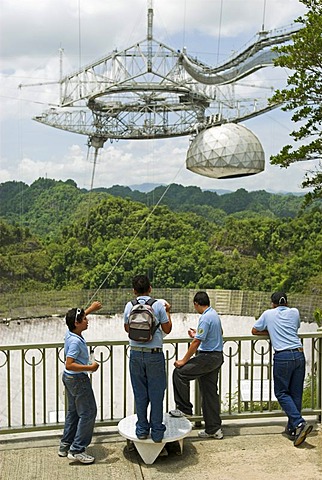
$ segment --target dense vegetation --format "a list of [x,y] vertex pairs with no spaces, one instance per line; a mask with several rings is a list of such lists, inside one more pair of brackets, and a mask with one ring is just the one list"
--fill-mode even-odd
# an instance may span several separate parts
[[[281,90],[276,90],[271,100],[272,102],[283,103],[282,109],[286,111],[292,111],[292,120],[295,124],[295,129],[290,134],[293,140],[300,143],[293,145],[285,145],[279,154],[271,157],[271,163],[286,167],[295,162],[300,162],[304,160],[321,159],[322,151],[322,131],[321,126],[322,114],[322,0],[300,0],[307,9],[307,13],[296,20],[302,27],[292,38],[293,42],[274,48],[280,53],[274,65],[289,69],[290,73],[288,78],[287,87]],[[302,187],[314,187],[305,197],[308,203],[317,198],[322,198],[322,176],[321,161],[314,168],[306,172]]]
[[39,179],[30,186],[17,181],[0,184],[0,279],[2,292],[59,289],[126,287],[130,287],[132,274],[145,271],[152,279],[155,287],[219,288],[268,291],[279,288],[295,292],[322,293],[322,236],[321,229],[322,211],[321,204],[317,203],[305,210],[301,209],[303,197],[291,195],[274,195],[263,191],[247,192],[243,189],[223,195],[193,187],[171,185],[160,204],[155,206],[167,187],[159,187],[147,194],[119,186],[92,192],[78,189],[74,181],[69,180],[65,182],[48,179]]

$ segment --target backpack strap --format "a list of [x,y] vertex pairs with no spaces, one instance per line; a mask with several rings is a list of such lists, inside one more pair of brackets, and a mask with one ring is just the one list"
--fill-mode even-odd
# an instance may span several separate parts
[[[152,297],[150,297],[145,303],[152,307],[153,305],[157,300]],[[161,323],[162,322],[157,322],[159,323],[155,323],[154,327],[153,327],[151,332],[153,337],[154,333],[155,335],[156,330],[160,327]]]
[[[152,307],[152,306],[157,300],[151,297],[149,299],[145,301],[145,305],[146,304]],[[132,299],[131,302],[133,306],[142,303],[138,301],[136,297],[135,299]]]
[[152,308],[152,306],[157,300],[151,297],[145,302],[145,303],[151,306]]

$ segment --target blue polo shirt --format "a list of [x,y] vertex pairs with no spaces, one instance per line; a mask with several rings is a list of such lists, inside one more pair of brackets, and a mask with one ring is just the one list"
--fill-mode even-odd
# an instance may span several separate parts
[[264,311],[254,325],[254,328],[260,331],[267,330],[273,347],[275,351],[287,350],[302,347],[302,345],[297,333],[300,326],[300,317],[298,309],[285,306],[280,306]]
[[[68,330],[65,336],[65,344],[64,349],[66,358],[69,357],[74,359],[76,363],[83,365],[88,365],[89,361],[88,347],[84,338]],[[75,375],[87,373],[86,371],[82,372],[77,372],[69,370],[68,371],[65,366],[65,372],[71,375]]]
[[217,313],[213,308],[209,306],[201,315],[199,321],[195,338],[201,341],[201,343],[199,346],[198,351],[223,351],[223,346],[222,327],[220,319]]
[[[144,347],[151,348],[162,348],[163,342],[162,327],[161,329],[161,325],[156,331],[151,341],[149,342],[139,342],[129,339],[130,346]],[[157,300],[152,306],[157,322],[161,324],[169,322],[168,317],[163,303]],[[124,324],[128,324],[129,321],[128,317],[132,307],[133,306],[131,302],[128,302],[125,307],[124,314]],[[138,296],[137,299],[140,303],[144,303],[152,297],[148,296]]]

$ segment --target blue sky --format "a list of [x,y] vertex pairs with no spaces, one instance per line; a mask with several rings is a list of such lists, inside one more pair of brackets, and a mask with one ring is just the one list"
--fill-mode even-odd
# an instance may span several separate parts
[[[41,176],[59,180],[74,179],[80,188],[90,188],[92,171],[92,159],[87,156],[87,137],[62,131],[35,122],[31,119],[48,108],[48,103],[58,101],[58,85],[40,85],[18,89],[19,84],[39,84],[59,80],[59,49],[64,48],[63,74],[68,74],[81,65],[88,64],[116,49],[121,50],[146,37],[147,0],[41,0],[1,0],[1,79],[0,182],[19,180],[29,184]],[[127,185],[143,183],[175,183],[198,186],[202,188],[235,190],[242,187],[248,190],[301,191],[300,184],[306,170],[314,168],[312,162],[305,162],[283,169],[269,165],[269,157],[290,141],[289,134],[293,126],[289,114],[277,109],[243,123],[257,135],[264,148],[266,160],[265,173],[239,179],[220,180],[199,176],[185,169],[185,158],[189,143],[189,137],[159,140],[107,142],[100,154],[94,181],[94,187],[108,187],[116,184]],[[224,60],[250,40],[263,27],[269,30],[289,24],[305,11],[303,4],[296,0],[154,0],[154,37],[174,49],[186,47],[188,52],[211,66]],[[270,68],[253,75],[247,82],[269,88],[284,85],[288,72]]]

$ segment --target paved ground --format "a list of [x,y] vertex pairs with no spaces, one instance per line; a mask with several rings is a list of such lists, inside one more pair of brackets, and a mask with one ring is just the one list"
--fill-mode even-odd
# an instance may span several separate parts
[[59,436],[53,434],[42,437],[25,438],[21,435],[0,438],[0,480],[94,480],[99,479],[122,480],[243,480],[322,480],[322,426],[315,423],[314,430],[302,446],[295,448],[290,440],[282,435],[283,425],[281,421],[270,420],[269,422],[248,425],[244,422],[224,424],[223,428],[225,436],[224,440],[202,440],[197,438],[197,430],[193,430],[184,441],[184,451],[180,457],[178,444],[167,444],[168,456],[157,459],[153,465],[145,465],[136,451],[128,452],[126,441],[115,432],[115,428],[96,433],[88,452],[96,456],[96,462],[91,465],[84,465],[72,462],[65,458],[58,457],[57,452]]

